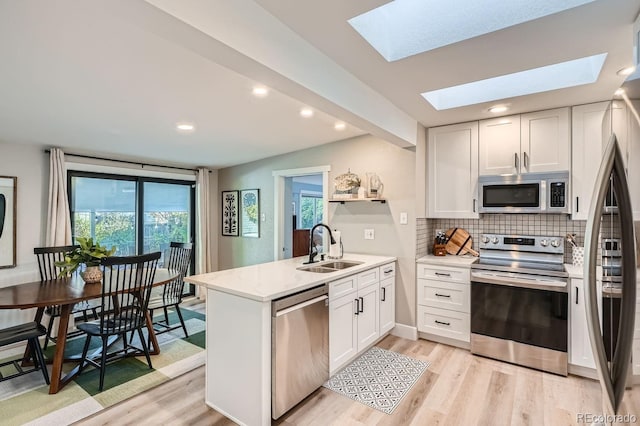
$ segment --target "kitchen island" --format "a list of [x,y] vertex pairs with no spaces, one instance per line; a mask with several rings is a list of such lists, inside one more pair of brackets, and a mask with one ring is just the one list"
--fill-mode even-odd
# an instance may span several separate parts
[[206,385],[205,398],[207,405],[239,424],[254,426],[271,424],[271,302],[276,299],[326,283],[371,270],[395,261],[396,257],[353,254],[345,254],[342,261],[361,262],[357,265],[328,273],[318,273],[299,270],[306,257],[300,257],[187,277],[184,281],[207,288],[206,307]]

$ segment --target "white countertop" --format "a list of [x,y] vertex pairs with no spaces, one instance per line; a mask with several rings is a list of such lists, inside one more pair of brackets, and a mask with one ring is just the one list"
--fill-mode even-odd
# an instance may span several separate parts
[[[307,260],[308,256],[294,258],[208,273],[186,277],[183,281],[212,289],[263,302],[268,301],[321,284],[354,274],[395,261],[396,257],[344,253],[344,257],[339,261],[356,261],[364,263],[335,272],[327,273],[317,273],[297,270],[296,268],[303,266],[303,262]],[[333,260],[329,259],[313,264],[315,267]]]
[[421,257],[416,260],[417,263],[422,263],[434,265],[445,266],[464,267],[469,268],[474,261],[478,259],[478,257],[466,254],[461,256],[452,255],[440,256],[429,255]]

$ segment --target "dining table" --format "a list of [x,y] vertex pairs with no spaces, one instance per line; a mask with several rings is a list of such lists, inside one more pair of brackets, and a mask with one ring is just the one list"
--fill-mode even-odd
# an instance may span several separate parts
[[[52,367],[49,394],[56,394],[79,373],[79,365],[63,376],[62,366],[65,361],[65,348],[71,310],[76,303],[102,298],[102,283],[85,283],[79,275],[75,274],[73,276],[41,281],[34,281],[0,288],[0,309],[37,309],[34,321],[41,323],[45,307],[58,305],[61,307],[54,355],[51,361]],[[164,285],[180,277],[180,271],[162,268],[157,268],[152,286]],[[152,355],[160,354],[160,348],[154,331],[152,318],[147,310],[146,315],[146,324],[151,344],[149,350]],[[31,352],[27,348],[23,359],[27,362]]]

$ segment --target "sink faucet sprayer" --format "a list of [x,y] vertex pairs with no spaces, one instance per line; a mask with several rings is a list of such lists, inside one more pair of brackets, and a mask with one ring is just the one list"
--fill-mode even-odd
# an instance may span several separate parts
[[311,230],[310,234],[309,255],[309,260],[302,264],[309,264],[317,262],[314,259],[318,253],[314,244],[313,243],[313,237],[315,229],[319,227],[324,227],[329,232],[330,242],[331,244],[335,244],[336,242],[331,232],[331,229],[326,225],[322,223],[317,223]]

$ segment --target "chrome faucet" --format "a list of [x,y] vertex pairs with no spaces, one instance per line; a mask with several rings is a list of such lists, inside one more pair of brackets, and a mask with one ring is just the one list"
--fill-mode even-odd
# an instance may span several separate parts
[[314,259],[318,253],[316,248],[313,242],[313,237],[315,229],[319,227],[323,227],[329,232],[330,242],[331,244],[335,244],[336,242],[331,232],[331,229],[326,225],[321,223],[317,223],[311,230],[310,234],[309,255],[309,260],[302,264],[309,264],[317,262]]

